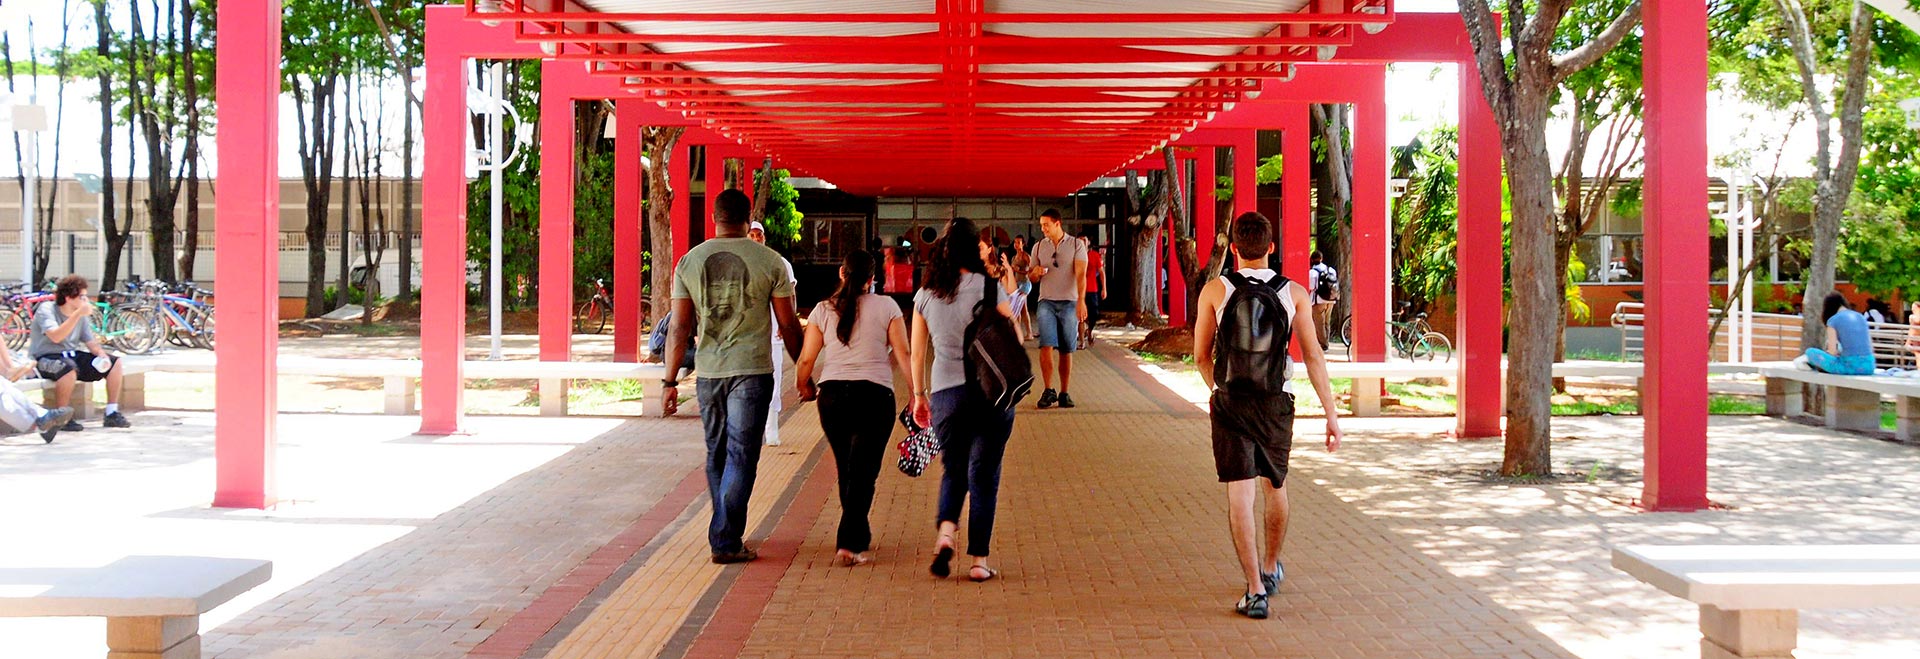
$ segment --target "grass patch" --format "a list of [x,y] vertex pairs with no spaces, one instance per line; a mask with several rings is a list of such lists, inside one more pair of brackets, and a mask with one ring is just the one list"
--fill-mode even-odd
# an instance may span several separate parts
[[1577,400],[1570,402],[1552,404],[1552,412],[1553,416],[1590,416],[1606,414],[1611,415],[1631,415],[1639,413],[1637,401],[1621,401],[1601,402],[1585,400]]
[[1765,413],[1765,406],[1763,402],[1748,397],[1725,395],[1712,395],[1709,400],[1709,415],[1760,415]]
[[1569,352],[1566,356],[1567,360],[1595,361],[1626,362],[1632,361],[1622,354],[1586,350]]
[[634,379],[620,379],[618,380],[596,380],[584,383],[576,380],[574,386],[569,389],[569,402],[583,404],[600,404],[643,399],[644,394],[642,382]]

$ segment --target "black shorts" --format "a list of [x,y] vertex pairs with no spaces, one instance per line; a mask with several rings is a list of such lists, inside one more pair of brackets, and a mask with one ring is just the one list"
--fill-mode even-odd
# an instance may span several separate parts
[[[92,362],[95,357],[89,353],[77,353],[73,356],[69,356],[64,353],[55,353],[37,357],[34,362],[40,377],[49,381],[58,380],[70,372],[75,373],[76,380],[80,382],[96,382],[104,379],[108,373],[94,369]],[[107,370],[111,371],[119,357],[108,356],[110,363]]]
[[1277,488],[1284,484],[1291,449],[1294,414],[1294,398],[1292,394],[1264,395],[1231,394],[1216,390],[1209,401],[1213,448],[1219,480],[1224,483],[1265,477]]

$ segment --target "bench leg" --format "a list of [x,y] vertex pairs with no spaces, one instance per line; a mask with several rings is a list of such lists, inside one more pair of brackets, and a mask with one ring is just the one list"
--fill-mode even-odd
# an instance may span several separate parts
[[1903,396],[1896,398],[1896,437],[1903,441],[1910,441],[1920,440],[1920,397]]
[[645,378],[641,380],[642,394],[642,416],[649,418],[658,418],[662,412],[660,398],[662,386],[658,379]]
[[1775,417],[1792,417],[1801,415],[1805,411],[1803,388],[1800,382],[1783,378],[1766,378],[1766,414]]
[[567,379],[543,378],[538,381],[541,416],[566,416],[568,412],[567,396],[568,384]]
[[415,413],[416,379],[411,377],[403,376],[389,376],[384,378],[385,406],[385,413],[391,415],[409,415]]
[[108,659],[200,659],[201,645],[198,633],[198,616],[174,617],[129,617],[107,618]]
[[1352,413],[1356,417],[1376,417],[1381,415],[1381,392],[1382,380],[1378,378],[1353,378],[1350,392]]
[[73,419],[77,420],[90,419],[94,416],[93,383],[81,382],[76,382],[70,400],[73,411]]
[[1828,386],[1826,394],[1826,410],[1825,417],[1827,425],[1836,429],[1858,431],[1876,431],[1880,429],[1880,395],[1876,392],[1832,386]]
[[1792,610],[1723,610],[1710,605],[1701,605],[1700,616],[1702,659],[1792,659],[1797,642],[1798,611]]
[[123,376],[123,382],[120,400],[120,406],[123,411],[135,411],[145,409],[145,396],[146,392],[145,373],[128,373]]

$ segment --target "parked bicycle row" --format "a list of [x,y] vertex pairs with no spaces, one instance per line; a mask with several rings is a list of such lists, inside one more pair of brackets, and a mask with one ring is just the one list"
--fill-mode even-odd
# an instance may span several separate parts
[[[124,283],[121,290],[105,291],[93,302],[96,310],[89,320],[93,332],[115,351],[131,354],[148,354],[165,345],[186,348],[212,349],[215,335],[215,315],[210,292],[187,282],[175,284],[162,281],[130,279]],[[36,307],[55,298],[52,288],[36,289],[25,282],[0,286],[0,333],[9,352],[24,349],[29,341],[31,319]]]

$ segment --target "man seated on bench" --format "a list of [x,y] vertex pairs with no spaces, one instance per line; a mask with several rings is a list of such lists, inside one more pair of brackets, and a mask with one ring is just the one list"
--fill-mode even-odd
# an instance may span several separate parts
[[73,412],[70,407],[44,408],[34,402],[13,383],[34,370],[31,363],[16,363],[8,351],[0,348],[0,421],[17,434],[37,430],[45,443],[52,443],[61,426],[69,420]]
[[1870,336],[1865,316],[1851,309],[1842,294],[1831,291],[1823,301],[1822,319],[1826,325],[1826,349],[1808,348],[1803,356],[1795,360],[1796,365],[1836,375],[1873,375],[1875,366]]
[[[77,382],[106,382],[108,402],[103,427],[126,428],[132,424],[118,410],[124,371],[117,358],[107,354],[99,337],[94,334],[90,320],[96,309],[89,295],[89,282],[80,275],[70,274],[57,281],[54,299],[37,305],[32,317],[29,352],[41,377],[52,383],[52,402],[57,407],[70,407],[72,394]],[[71,432],[84,429],[75,418],[60,429]]]

